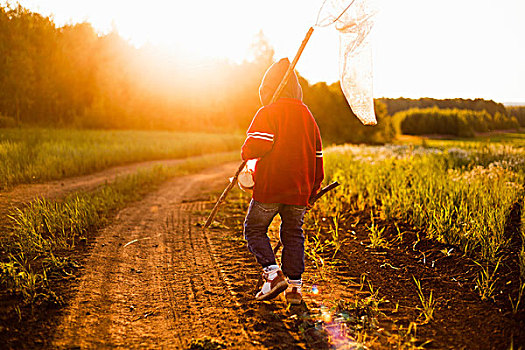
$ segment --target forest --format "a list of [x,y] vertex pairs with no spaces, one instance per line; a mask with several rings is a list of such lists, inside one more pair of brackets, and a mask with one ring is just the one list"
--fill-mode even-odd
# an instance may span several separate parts
[[[151,45],[136,48],[114,31],[108,34],[100,34],[88,23],[77,23],[58,27],[52,19],[18,6],[0,6],[0,127],[25,126],[67,127],[80,128],[161,130],[220,132],[240,132],[245,130],[259,106],[258,87],[263,74],[274,58],[274,51],[262,32],[254,39],[252,50],[253,59],[238,64],[227,61],[209,60],[197,61],[171,54]],[[345,100],[338,83],[328,84],[321,82],[312,85],[301,76],[305,102],[316,117],[325,141],[336,143],[346,142],[378,144],[388,142],[399,132],[416,133],[448,133],[466,136],[473,132],[518,126],[516,119],[525,126],[523,111],[513,119],[503,105],[492,101],[455,99],[451,100],[421,99],[376,99],[375,104],[379,124],[375,127],[363,127],[354,116]],[[421,108],[420,112],[406,114],[410,118],[434,118],[425,107],[445,109],[465,109],[480,112],[470,113],[468,119],[482,118],[482,127],[467,127],[465,133],[447,129],[448,122],[431,130],[410,129],[411,121],[400,123],[401,129],[394,127],[392,116],[398,112],[413,108]],[[506,119],[504,123],[492,123],[493,118]]]

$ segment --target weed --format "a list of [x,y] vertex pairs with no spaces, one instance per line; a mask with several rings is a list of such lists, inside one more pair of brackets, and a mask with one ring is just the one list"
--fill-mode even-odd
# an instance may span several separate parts
[[525,211],[522,203],[521,218],[520,232],[521,236],[522,244],[521,250],[518,253],[518,262],[520,275],[519,280],[519,286],[518,295],[516,301],[514,301],[509,294],[509,299],[511,303],[513,313],[515,314],[518,312],[521,300],[525,290]]
[[320,273],[321,279],[326,279],[326,268],[328,267],[322,255],[327,249],[331,243],[326,240],[323,241],[321,234],[321,230],[319,226],[314,234],[305,235],[305,253],[308,258],[313,261],[318,272]]
[[481,269],[475,282],[476,284],[476,288],[482,300],[486,300],[492,297],[494,293],[495,289],[495,285],[497,281],[498,277],[495,277],[497,270],[498,270],[501,259],[499,259],[496,264],[492,271],[491,270],[488,263],[484,267],[480,262],[474,261]]
[[366,273],[362,273],[360,277],[360,284],[359,284],[360,286],[359,291],[362,291],[365,286],[365,281],[368,282],[367,279],[367,275]]
[[347,240],[345,239],[341,239],[340,236],[340,230],[341,230],[339,222],[340,222],[340,217],[341,216],[337,215],[333,218],[333,227],[330,231],[331,236],[333,241],[329,242],[334,246],[335,249],[331,259],[333,259],[342,246]]
[[377,314],[379,311],[379,306],[384,300],[383,298],[379,298],[379,288],[375,289],[370,281],[368,281],[368,286],[370,294],[370,296],[365,299],[366,303],[367,303],[368,307],[371,307]]
[[401,231],[397,223],[395,221],[394,223],[396,229],[397,235],[397,239],[399,242],[403,242],[404,233],[406,232],[401,232]]
[[20,308],[21,307],[17,305],[14,309],[17,316],[19,323],[22,319],[22,313]]
[[396,349],[417,350],[421,349],[425,349],[425,347],[430,341],[422,343],[416,338],[417,332],[417,323],[411,321],[406,329],[402,324],[398,329],[396,333],[390,334],[388,339],[388,343],[393,345]]
[[519,312],[519,308],[521,301],[521,300],[525,291],[525,283],[520,283],[520,286],[518,291],[518,295],[516,299],[517,300],[513,300],[511,296],[509,294],[509,298],[511,305],[513,314],[517,314],[518,310]]
[[368,235],[368,236],[370,240],[370,247],[375,248],[385,247],[387,246],[387,242],[385,238],[383,236],[383,232],[385,231],[385,227],[379,229],[376,223],[374,218],[373,211],[371,211],[371,224],[370,226],[366,226],[369,231],[370,231]]
[[421,282],[412,276],[417,288],[418,295],[421,305],[421,311],[424,318],[423,324],[430,322],[433,318],[434,313],[436,305],[433,296],[433,291],[430,291],[428,298],[424,295],[421,285]]

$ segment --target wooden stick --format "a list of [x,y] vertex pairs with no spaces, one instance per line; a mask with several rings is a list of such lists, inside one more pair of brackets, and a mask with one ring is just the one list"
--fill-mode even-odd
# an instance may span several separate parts
[[290,65],[273,95],[270,104],[276,101],[279,97],[287,83],[302,53],[314,30],[314,28],[310,27],[297,52],[295,57]]
[[[287,83],[289,78],[295,67],[302,53],[314,30],[314,28],[310,27],[298,50],[295,57],[290,65],[273,95],[270,104],[275,102],[279,97]],[[225,199],[227,195],[235,185],[237,181],[239,174],[247,163],[244,160],[239,167],[232,180],[222,193],[208,217],[203,227],[206,228],[210,225],[217,213],[220,206]]]
[[238,177],[240,173],[245,166],[247,161],[243,161],[238,168],[236,172],[230,182],[221,195],[215,205],[208,217],[204,225],[204,228],[207,228],[212,222],[217,213],[220,206],[225,199],[227,195],[237,182]]

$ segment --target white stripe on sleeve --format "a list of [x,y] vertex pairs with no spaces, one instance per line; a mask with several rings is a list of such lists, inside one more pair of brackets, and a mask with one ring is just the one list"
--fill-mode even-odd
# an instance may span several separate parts
[[249,135],[248,138],[251,138],[265,140],[271,142],[273,142],[273,138],[266,137],[253,135]]
[[269,133],[257,132],[254,132],[246,134],[249,136],[260,136],[269,138],[273,139],[274,137],[274,135]]

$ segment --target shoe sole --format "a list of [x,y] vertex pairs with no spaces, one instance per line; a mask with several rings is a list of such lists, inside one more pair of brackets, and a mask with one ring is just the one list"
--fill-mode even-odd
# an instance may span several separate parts
[[287,281],[282,280],[284,281],[279,282],[269,293],[256,297],[256,300],[260,301],[269,300],[274,298],[287,289],[288,285]]

